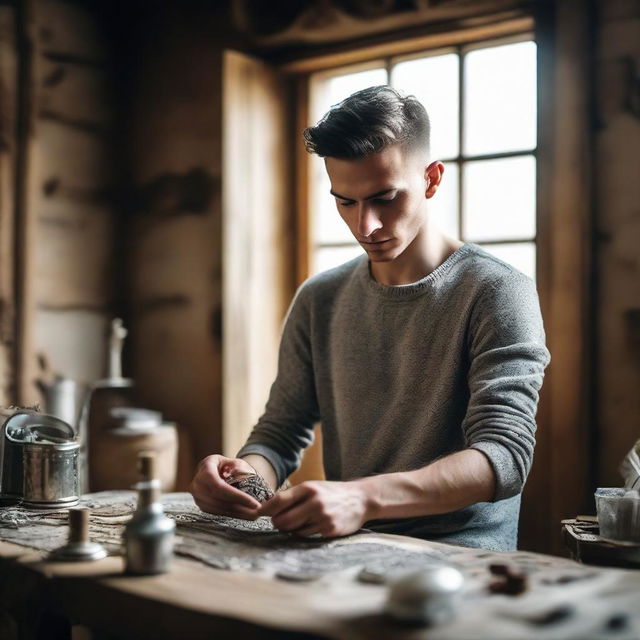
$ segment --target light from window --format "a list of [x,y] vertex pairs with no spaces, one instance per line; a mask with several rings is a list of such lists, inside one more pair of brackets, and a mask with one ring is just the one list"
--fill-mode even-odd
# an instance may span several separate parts
[[459,100],[459,57],[456,53],[415,59],[395,64],[391,74],[391,84],[405,94],[415,96],[425,107],[429,115],[431,124],[431,151],[433,157],[442,159],[455,158],[459,151],[459,128],[458,124]]
[[516,157],[469,162],[464,165],[464,181],[465,185],[463,219],[463,235],[466,240],[473,242],[481,242],[513,240],[529,240],[535,238],[535,158],[531,156]]
[[323,246],[318,247],[315,253],[315,261],[316,273],[324,271],[344,263],[358,256],[363,254],[363,249],[357,244],[353,244],[348,246]]
[[440,227],[447,233],[456,238],[460,237],[459,220],[459,168],[457,163],[453,162],[444,162],[444,168],[443,178],[437,193],[429,202],[429,209],[430,215],[434,217]]
[[481,245],[483,249],[501,260],[510,264],[523,273],[533,279],[535,279],[536,261],[536,246],[534,242],[519,242],[517,243],[491,244],[485,244]]
[[474,155],[533,149],[536,145],[536,45],[532,41],[475,50],[465,55],[465,103],[464,150],[466,155]]
[[356,91],[372,86],[387,84],[387,73],[385,67],[379,67],[362,71],[341,74],[327,77],[322,84],[321,91],[317,92],[314,107],[315,117],[314,121],[318,120],[322,115],[328,111],[331,106],[335,105]]

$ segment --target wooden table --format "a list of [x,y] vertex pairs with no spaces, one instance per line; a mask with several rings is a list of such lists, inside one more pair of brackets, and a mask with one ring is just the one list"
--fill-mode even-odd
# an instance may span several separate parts
[[[175,557],[170,573],[151,577],[124,576],[122,557],[110,557],[94,563],[59,564],[43,561],[44,553],[0,541],[0,638],[10,640],[16,624],[20,624],[20,639],[64,637],[70,622],[92,630],[94,638],[238,638],[242,640],[253,638],[394,638],[446,640],[465,638],[507,639],[556,638],[632,639],[640,637],[640,571],[588,567],[569,560],[523,552],[503,554],[456,548],[460,553],[452,558],[475,580],[475,594],[465,599],[460,615],[451,622],[431,629],[403,627],[382,614],[389,587],[360,583],[349,572],[308,583],[293,583],[254,573],[218,570],[187,558]],[[529,590],[520,596],[491,594],[482,586],[491,578],[484,566],[499,561],[530,571]],[[393,536],[360,533],[347,539],[352,542],[374,541],[416,549],[452,549],[447,545]]]

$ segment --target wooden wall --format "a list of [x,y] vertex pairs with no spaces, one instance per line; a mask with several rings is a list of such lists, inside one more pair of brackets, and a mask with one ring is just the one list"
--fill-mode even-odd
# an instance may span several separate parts
[[12,404],[15,393],[15,308],[14,277],[15,273],[14,252],[15,228],[15,191],[17,146],[16,129],[18,94],[17,12],[12,5],[0,4],[0,405]]
[[163,412],[166,418],[179,423],[181,460],[178,483],[183,488],[192,475],[195,459],[221,449],[222,284],[221,237],[221,51],[210,34],[211,22],[206,16],[167,8],[147,13],[134,60],[130,60],[131,105],[129,165],[132,207],[127,228],[128,291],[132,332],[129,357],[141,404]]
[[232,457],[244,444],[253,426],[263,413],[269,390],[277,372],[278,351],[282,322],[294,292],[294,264],[295,229],[291,195],[293,191],[293,163],[289,143],[292,133],[286,78],[271,66],[250,56],[230,51],[224,53],[223,74],[223,115],[221,125],[223,148],[222,202],[223,320],[223,346],[222,451]]
[[83,383],[105,376],[106,327],[113,312],[114,286],[114,248],[116,175],[114,166],[116,122],[109,49],[94,15],[78,6],[51,0],[38,0],[35,5],[36,32],[37,37],[34,100],[36,105],[33,198],[34,229],[32,251],[34,321],[33,332],[33,350],[46,355],[53,369]]
[[[273,377],[280,326],[292,292],[293,266],[285,267],[293,233],[286,219],[289,213],[286,162],[273,163],[274,157],[288,153],[281,133],[286,119],[276,75],[268,78],[268,70],[246,58],[228,57],[225,65],[223,50],[237,45],[214,8],[167,8],[143,16],[145,29],[138,43],[131,81],[132,105],[129,164],[133,207],[129,217],[127,250],[129,274],[127,283],[132,331],[130,359],[140,401],[178,423],[181,449],[178,487],[185,487],[198,460],[213,452],[235,453],[262,409]],[[223,108],[223,85],[233,89],[239,103]],[[224,406],[230,429],[223,433]],[[241,79],[235,71],[252,67]],[[266,111],[250,111],[263,102]]]
[[[54,371],[86,384],[104,375],[105,328],[113,311],[114,211],[113,131],[115,126],[108,50],[94,15],[79,6],[54,0],[37,0],[0,8],[4,17],[12,12],[12,20],[0,37],[2,55],[3,105],[8,106],[9,123],[16,122],[16,135],[0,163],[3,188],[1,215],[3,326],[11,342],[12,385],[4,385],[3,403],[33,404],[42,400],[33,382],[40,374],[37,356],[42,354]],[[10,91],[4,83],[13,73],[17,79]],[[11,297],[16,308],[10,309]]]
[[598,486],[619,486],[621,479],[617,468],[622,458],[640,436],[640,179],[640,88],[638,81],[640,70],[640,3],[632,0],[599,0],[598,7],[596,66],[594,73],[597,89],[596,94],[595,173],[597,229],[596,273],[597,277],[597,394],[598,402],[596,454],[596,480]]

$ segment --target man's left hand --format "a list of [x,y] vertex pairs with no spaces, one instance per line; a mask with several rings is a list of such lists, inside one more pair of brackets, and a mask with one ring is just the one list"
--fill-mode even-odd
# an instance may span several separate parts
[[357,531],[368,518],[367,516],[369,499],[358,481],[345,482],[309,481],[279,493],[260,507],[258,516],[271,516],[273,524],[277,529],[303,536],[318,534],[323,537],[334,537],[346,535]]

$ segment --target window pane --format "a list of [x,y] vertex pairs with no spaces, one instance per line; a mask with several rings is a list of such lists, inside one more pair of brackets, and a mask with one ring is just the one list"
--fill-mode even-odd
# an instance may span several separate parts
[[355,92],[370,86],[382,85],[387,83],[387,70],[382,67],[353,73],[349,73],[330,77],[317,85],[317,91],[314,102],[314,112],[312,116],[314,123],[326,113],[332,105],[337,104],[350,95]]
[[458,165],[454,163],[445,163],[445,169],[441,184],[433,198],[428,201],[429,211],[439,226],[447,233],[455,237],[459,237],[458,218],[458,186],[459,176]]
[[350,247],[319,247],[315,249],[314,256],[313,273],[318,273],[342,264],[364,253],[360,245],[355,244]]
[[536,44],[531,41],[476,50],[465,55],[465,103],[464,108],[465,124],[464,149],[466,154],[482,154],[505,151],[532,149],[536,144]]
[[536,206],[535,183],[535,160],[533,156],[470,162],[464,164],[463,203],[463,238],[472,242],[511,239],[533,239],[535,235],[535,210]]
[[511,243],[491,245],[487,244],[480,245],[486,251],[492,254],[498,258],[510,264],[520,271],[534,280],[536,279],[536,245],[531,241],[526,243]]
[[314,243],[322,244],[331,243],[352,242],[354,238],[349,229],[342,219],[337,210],[334,197],[329,193],[331,185],[322,160],[314,158],[313,165],[314,169],[313,174],[314,183],[312,192],[314,197],[313,206],[312,235]]
[[433,158],[452,158],[458,155],[459,143],[458,115],[459,111],[459,86],[458,75],[459,58],[457,54],[439,55],[401,62],[394,66],[391,75],[391,85],[407,94],[411,94],[420,100],[427,110],[431,121],[431,149]]

